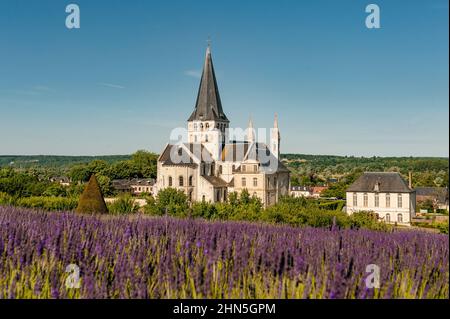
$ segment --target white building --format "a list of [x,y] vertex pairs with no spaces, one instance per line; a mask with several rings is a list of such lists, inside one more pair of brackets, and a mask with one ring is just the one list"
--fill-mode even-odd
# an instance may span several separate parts
[[184,191],[190,201],[201,201],[218,202],[227,200],[228,193],[235,191],[239,193],[246,188],[251,195],[259,197],[265,206],[276,203],[281,195],[289,195],[289,170],[279,161],[280,147],[280,134],[278,126],[278,120],[276,116],[271,133],[269,146],[256,141],[252,122],[250,121],[245,141],[229,141],[229,121],[224,112],[222,106],[214,70],[209,46],[208,46],[195,108],[187,122],[188,132],[187,143],[168,144],[159,157],[157,167],[157,191],[170,187]]
[[292,186],[291,189],[291,196],[296,197],[311,197],[312,195],[312,191],[310,187],[306,186]]
[[412,217],[415,217],[416,203],[415,192],[399,174],[394,172],[366,172],[351,185],[346,191],[346,205],[347,213],[351,214],[355,212],[368,211],[376,213],[380,219],[388,223],[396,223],[400,225],[410,225]]

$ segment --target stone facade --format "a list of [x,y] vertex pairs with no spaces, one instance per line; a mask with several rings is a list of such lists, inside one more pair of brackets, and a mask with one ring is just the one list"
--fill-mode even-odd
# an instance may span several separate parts
[[216,80],[210,50],[208,46],[195,109],[188,120],[187,131],[187,143],[170,144],[166,146],[158,160],[156,191],[169,187],[184,191],[190,201],[200,201],[217,202],[226,201],[230,192],[241,192],[246,188],[251,195],[258,196],[265,206],[276,203],[281,195],[289,195],[289,170],[279,161],[280,137],[277,117],[275,117],[274,127],[271,131],[270,146],[255,141],[252,123],[250,122],[244,142],[228,141],[229,121],[223,111]]
[[415,192],[403,179],[398,173],[365,173],[348,188],[346,194],[346,208],[348,215],[355,212],[368,211],[376,213],[379,219],[389,223],[396,223],[402,225],[410,225],[411,221],[415,216],[416,206],[416,196]]

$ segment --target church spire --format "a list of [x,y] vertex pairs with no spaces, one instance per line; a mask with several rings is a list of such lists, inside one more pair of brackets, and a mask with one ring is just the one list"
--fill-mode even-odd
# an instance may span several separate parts
[[280,154],[280,139],[281,141],[280,132],[278,126],[278,118],[277,114],[275,114],[274,121],[274,125],[271,131],[271,139],[270,143],[271,145],[271,149],[272,153],[277,157],[275,158],[279,158]]
[[209,40],[206,51],[206,55],[201,79],[196,102],[195,109],[187,121],[216,121],[229,122],[229,121],[223,111],[218,88],[211,55],[210,42]]
[[247,130],[247,141],[251,143],[251,142],[255,142],[255,131],[254,131],[252,118],[250,117]]

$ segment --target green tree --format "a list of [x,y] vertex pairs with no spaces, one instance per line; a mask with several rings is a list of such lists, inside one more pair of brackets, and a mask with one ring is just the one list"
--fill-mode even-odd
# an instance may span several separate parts
[[139,208],[139,206],[135,201],[131,195],[132,194],[122,194],[120,197],[111,204],[109,206],[109,211],[110,213],[119,215],[130,214],[138,212]]
[[166,188],[160,191],[159,191],[155,202],[148,203],[144,209],[146,213],[157,215],[162,215],[166,214],[177,216],[188,216],[188,201],[186,196],[183,191],[172,188]]
[[111,195],[113,190],[112,187],[111,180],[108,176],[102,175],[97,175],[97,179],[101,189],[103,195]]
[[157,158],[159,157],[155,154],[144,150],[139,150],[133,154],[132,157],[132,161],[142,176],[142,177],[151,178],[156,178],[157,162]]
[[46,196],[60,197],[65,196],[67,195],[66,190],[66,188],[58,183],[53,183],[44,191],[43,195]]
[[74,182],[87,182],[92,174],[91,169],[85,164],[79,164],[71,167],[68,173],[69,178]]

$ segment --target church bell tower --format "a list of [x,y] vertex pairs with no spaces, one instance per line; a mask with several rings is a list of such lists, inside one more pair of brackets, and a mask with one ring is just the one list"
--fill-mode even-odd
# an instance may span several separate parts
[[196,144],[200,143],[204,145],[212,155],[214,160],[219,160],[221,150],[226,142],[228,142],[228,135],[229,121],[223,111],[217,83],[212,60],[210,46],[208,43],[204,65],[196,102],[195,108],[188,120],[188,142]]

